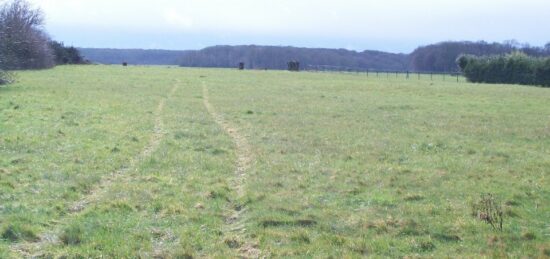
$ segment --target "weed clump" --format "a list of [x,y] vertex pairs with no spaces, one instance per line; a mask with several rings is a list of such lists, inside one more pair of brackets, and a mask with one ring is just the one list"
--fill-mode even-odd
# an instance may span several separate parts
[[403,198],[405,199],[403,200],[408,201],[419,201],[424,199],[424,196],[423,196],[419,194],[409,194]]
[[60,237],[61,241],[66,245],[77,245],[81,243],[82,241],[82,236],[83,232],[82,227],[81,227],[77,225],[74,225],[70,226],[65,229]]
[[522,234],[522,239],[525,240],[529,241],[534,240],[536,239],[536,235],[534,233],[530,232],[527,232]]
[[436,248],[435,244],[434,244],[430,241],[424,241],[420,243],[419,247],[421,251],[426,252],[432,251]]
[[476,217],[480,220],[485,222],[493,227],[493,229],[497,229],[501,231],[503,230],[504,213],[502,207],[495,197],[491,193],[481,195],[480,199],[472,204],[472,216]]
[[238,241],[235,239],[228,239],[223,242],[228,246],[228,247],[233,249],[240,248],[242,244]]
[[298,243],[307,244],[311,243],[311,241],[309,237],[306,233],[298,233],[300,234],[291,237],[291,240]]
[[304,219],[306,220],[287,221],[269,220],[265,220],[260,223],[260,227],[261,226],[265,228],[272,227],[283,227],[287,226],[296,227],[305,227],[303,228],[312,227],[316,225],[317,225],[317,221],[308,219]]
[[412,243],[412,249],[417,252],[422,253],[430,252],[436,249],[436,246],[431,239],[428,239],[422,238],[419,240],[413,240]]
[[15,224],[10,224],[2,230],[2,236],[1,234],[2,239],[8,240],[12,242],[24,241],[35,242],[39,240],[38,236],[36,235],[32,229],[23,225]]

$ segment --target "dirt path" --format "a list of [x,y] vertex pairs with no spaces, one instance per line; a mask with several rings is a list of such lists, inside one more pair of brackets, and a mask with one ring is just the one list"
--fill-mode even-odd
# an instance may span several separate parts
[[[237,196],[235,200],[239,200],[245,196],[245,184],[247,176],[247,172],[250,168],[253,161],[253,154],[246,138],[239,133],[238,130],[227,121],[218,113],[210,102],[208,89],[204,82],[202,83],[203,93],[203,102],[208,112],[214,120],[232,139],[235,145],[235,149],[237,157],[236,164],[235,175],[231,182],[231,186],[234,190]],[[226,225],[223,231],[224,237],[224,241],[230,248],[238,250],[240,256],[246,258],[260,258],[262,253],[255,242],[247,237],[244,226],[246,209],[243,205],[229,204],[225,218]]]
[[69,212],[62,218],[54,222],[52,230],[42,234],[39,241],[31,243],[22,243],[11,246],[12,251],[25,257],[37,257],[34,253],[41,252],[42,248],[48,244],[59,243],[59,238],[61,230],[59,226],[62,222],[66,222],[70,218],[76,216],[90,205],[101,200],[111,187],[113,183],[122,181],[127,172],[137,169],[138,165],[147,158],[151,156],[154,151],[158,148],[165,134],[162,116],[166,101],[172,97],[179,88],[179,82],[178,80],[166,97],[161,99],[156,108],[154,115],[154,127],[148,143],[139,154],[134,157],[129,161],[127,166],[109,174],[104,176],[96,186],[86,195],[69,207]]

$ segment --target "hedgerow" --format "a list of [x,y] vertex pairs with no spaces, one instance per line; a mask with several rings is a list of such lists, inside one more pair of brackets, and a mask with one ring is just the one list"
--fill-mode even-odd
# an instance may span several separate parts
[[493,56],[484,56],[480,57],[469,55],[462,55],[457,60],[457,64],[467,78],[470,82],[483,83],[518,84],[529,85],[536,85],[550,87],[550,58],[532,57],[520,52],[515,52],[507,55]]

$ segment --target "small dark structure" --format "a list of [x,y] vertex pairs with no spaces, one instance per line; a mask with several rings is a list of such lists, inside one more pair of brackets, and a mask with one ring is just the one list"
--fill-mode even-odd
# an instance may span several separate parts
[[240,70],[244,70],[245,66],[245,63],[244,62],[240,62],[238,68]]
[[128,66],[128,63],[127,62],[123,62],[122,64],[124,67]]
[[291,71],[296,72],[300,71],[300,62],[298,61],[292,61],[288,62],[288,71]]

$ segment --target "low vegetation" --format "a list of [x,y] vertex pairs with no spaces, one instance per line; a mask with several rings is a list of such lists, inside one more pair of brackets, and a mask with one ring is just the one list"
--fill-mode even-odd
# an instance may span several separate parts
[[463,55],[457,59],[457,63],[460,68],[469,81],[479,83],[513,84],[536,85],[550,87],[550,58],[542,58],[532,57],[520,52],[515,52],[511,54],[498,56],[489,56],[477,57],[469,55]]
[[503,230],[504,218],[504,214],[502,208],[502,206],[498,200],[491,194],[482,194],[479,200],[472,204],[472,215],[492,226],[494,229]]
[[[19,72],[19,80],[9,88],[0,89],[0,257],[149,258],[234,257],[255,252],[270,257],[449,257],[544,257],[550,254],[548,223],[550,216],[550,130],[548,104],[550,97],[549,89],[503,85],[477,85],[423,76],[418,80],[390,77],[367,77],[361,74],[303,73],[148,67],[96,66],[62,66],[46,71]],[[498,205],[503,214],[502,230],[492,228],[484,211]],[[244,177],[235,174],[238,158],[249,161]],[[250,153],[242,153],[234,143],[234,130],[238,130],[239,143],[246,141]],[[210,111],[205,105],[206,89]]]
[[4,71],[0,70],[0,86],[8,84],[13,83],[14,79],[14,77],[13,73],[11,73]]

